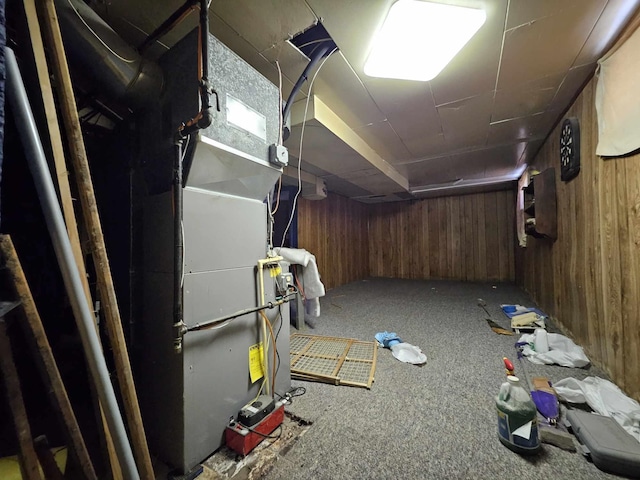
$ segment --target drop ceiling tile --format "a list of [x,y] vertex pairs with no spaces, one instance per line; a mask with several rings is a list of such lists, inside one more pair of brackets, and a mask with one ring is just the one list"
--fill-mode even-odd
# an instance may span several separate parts
[[240,0],[217,0],[212,2],[210,10],[225,21],[235,31],[259,52],[268,49],[315,24],[317,19],[305,3],[297,0],[274,0],[266,1]]
[[314,93],[352,129],[373,123],[385,121],[385,116],[378,108],[358,77],[346,61],[341,52],[337,52],[327,60],[318,76],[314,85]]
[[537,78],[566,71],[571,67],[576,57],[592,30],[607,0],[584,0],[569,6],[551,15],[509,30],[505,34],[502,58],[499,75],[498,89],[506,88]]
[[380,109],[386,113],[395,112],[403,112],[409,109],[434,109],[435,105],[428,83],[393,79],[375,78],[364,76],[363,81],[364,85]]
[[485,23],[478,32],[471,40],[435,79],[430,82],[436,105],[438,105],[481,94],[495,89],[503,36],[503,30],[508,2],[504,0],[500,0],[492,2],[484,2],[487,19]]
[[544,116],[543,112],[538,114],[490,124],[488,143],[490,145],[498,145],[508,143],[512,143],[516,141],[530,138],[540,136],[544,134],[541,122]]
[[[274,84],[278,84],[278,77],[276,63],[277,60],[283,73],[283,101],[286,101],[294,85],[309,63],[309,59],[293,45],[288,42],[282,42],[260,53],[271,65],[271,70],[275,72],[275,79]],[[303,98],[308,94],[309,83],[310,79],[303,84],[296,100]]]
[[[437,111],[428,84],[421,82],[410,82],[398,80],[378,79],[367,78],[365,85],[378,107],[382,110],[391,126],[406,146],[416,138],[433,137],[441,133],[442,129]],[[422,154],[408,148],[415,155]]]
[[507,30],[533,22],[559,13],[568,8],[572,8],[581,5],[583,0],[537,0],[533,1],[529,0],[511,0],[508,11],[506,28]]
[[549,110],[562,110],[566,109],[577,95],[578,95],[582,88],[595,72],[596,64],[594,63],[578,67],[571,68],[567,74],[553,100],[549,106]]
[[579,66],[596,62],[608,49],[619,35],[634,13],[640,6],[640,0],[609,0],[604,10],[587,41],[580,52],[574,63],[574,66]]
[[404,159],[410,158],[412,155],[400,138],[387,121],[383,121],[359,127],[353,130],[383,158],[392,164]]
[[441,154],[447,151],[451,150],[451,146],[446,142],[444,134],[440,132],[432,135],[418,135],[408,139],[404,142],[409,150],[413,154],[414,158],[423,158]]
[[505,145],[430,159],[422,162],[406,165],[411,186],[421,186],[453,182],[458,179],[469,180],[479,180],[487,178],[501,177],[512,174],[516,167],[517,162],[525,148],[525,142],[509,145]]
[[492,122],[496,122],[502,120],[527,116],[544,111],[552,100],[565,75],[566,71],[562,73],[554,75],[549,75],[536,80],[527,82],[523,84],[502,89],[497,91],[495,95],[492,117]]
[[445,141],[450,147],[460,148],[472,146],[484,145],[487,139],[493,103],[493,94],[489,93],[439,106],[438,111],[442,124]]

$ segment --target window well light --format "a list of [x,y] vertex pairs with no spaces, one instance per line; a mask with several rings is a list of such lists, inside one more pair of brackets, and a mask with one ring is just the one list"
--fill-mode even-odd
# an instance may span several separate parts
[[374,38],[371,51],[364,67],[364,71],[368,76],[422,81],[428,81],[436,77],[473,36],[485,22],[486,16],[484,10],[415,0],[399,0],[392,6],[382,27]]

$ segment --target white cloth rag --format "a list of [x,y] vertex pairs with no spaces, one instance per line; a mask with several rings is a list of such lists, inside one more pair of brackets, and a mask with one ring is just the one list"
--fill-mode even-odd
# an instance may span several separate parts
[[522,352],[532,363],[539,364],[556,364],[567,367],[581,368],[591,363],[582,348],[574,343],[571,339],[561,334],[549,333],[542,329],[536,329],[533,334],[523,334],[517,343],[527,342],[523,348]]
[[609,381],[598,377],[588,377],[581,381],[574,378],[566,378],[554,383],[553,387],[561,398],[572,403],[586,403],[598,414],[614,418],[623,428],[637,440],[640,441],[640,403],[626,396],[616,385]]
[[301,265],[303,267],[302,276],[305,297],[307,301],[305,310],[307,314],[313,317],[320,317],[320,306],[319,297],[325,296],[325,288],[320,278],[315,256],[304,249],[296,249],[283,247],[274,249],[277,255],[282,256],[285,261],[291,264]]

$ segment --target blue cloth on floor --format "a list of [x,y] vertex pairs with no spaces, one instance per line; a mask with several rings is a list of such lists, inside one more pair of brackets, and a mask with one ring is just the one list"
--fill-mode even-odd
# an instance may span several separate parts
[[384,332],[380,332],[375,335],[375,339],[382,345],[387,348],[389,348],[393,345],[400,343],[403,341],[398,337],[396,333],[392,333],[385,331]]

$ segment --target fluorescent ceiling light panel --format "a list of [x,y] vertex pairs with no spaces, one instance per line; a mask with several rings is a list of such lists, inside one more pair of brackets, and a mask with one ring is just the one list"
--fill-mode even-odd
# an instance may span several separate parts
[[392,6],[382,27],[374,39],[373,46],[364,68],[365,75],[376,77],[428,81],[436,77],[453,58],[475,34],[487,19],[484,10],[415,0],[400,0]]

